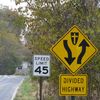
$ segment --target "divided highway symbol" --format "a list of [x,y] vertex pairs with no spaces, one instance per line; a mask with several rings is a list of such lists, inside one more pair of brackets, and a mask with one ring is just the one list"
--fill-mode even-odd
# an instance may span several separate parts
[[70,66],[72,63],[75,59],[75,57],[72,57],[72,52],[69,47],[68,45],[68,41],[66,40],[62,41],[64,42],[64,46],[66,50],[68,53],[68,57],[65,57],[65,59],[68,63]]
[[82,59],[86,52],[86,47],[89,47],[89,44],[87,43],[85,39],[83,40],[82,41],[79,45],[79,47],[82,47],[82,50],[78,58],[77,63],[77,64],[81,64],[82,63]]
[[97,52],[98,51],[96,47],[93,44],[81,30],[75,25],[71,28],[70,29],[67,33],[66,33],[51,47],[51,51],[65,66],[73,75],[75,73],[87,63]]

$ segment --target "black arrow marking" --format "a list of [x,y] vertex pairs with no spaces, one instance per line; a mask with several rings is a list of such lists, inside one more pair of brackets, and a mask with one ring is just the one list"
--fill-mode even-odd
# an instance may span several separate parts
[[65,50],[68,52],[68,58],[65,57],[65,60],[69,63],[67,64],[71,65],[75,58],[76,57],[72,57],[72,53],[68,45],[68,41],[66,40],[63,41],[63,42]]
[[79,45],[80,48],[82,45],[82,51],[79,56],[77,62],[77,64],[81,64],[83,56],[84,56],[86,51],[86,47],[89,47],[89,45],[86,41],[84,38],[81,43]]

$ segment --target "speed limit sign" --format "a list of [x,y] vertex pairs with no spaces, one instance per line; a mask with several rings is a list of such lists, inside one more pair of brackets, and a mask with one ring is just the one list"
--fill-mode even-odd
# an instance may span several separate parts
[[36,76],[50,76],[50,56],[48,55],[34,55],[33,58],[33,75]]

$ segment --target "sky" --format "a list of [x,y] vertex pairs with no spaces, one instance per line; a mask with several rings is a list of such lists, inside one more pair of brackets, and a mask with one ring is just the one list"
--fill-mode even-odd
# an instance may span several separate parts
[[16,6],[15,2],[13,1],[15,0],[0,0],[0,6],[2,4],[4,6],[8,6],[10,10],[11,9],[14,9],[20,7],[18,6],[24,7],[27,5],[25,3],[21,3],[21,4]]
[[11,9],[12,7],[12,9],[16,8],[15,2],[12,0],[0,0],[0,4],[5,5],[3,6],[7,6]]

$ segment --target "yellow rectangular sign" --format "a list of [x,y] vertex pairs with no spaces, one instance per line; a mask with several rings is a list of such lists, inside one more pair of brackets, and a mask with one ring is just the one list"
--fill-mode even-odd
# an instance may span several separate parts
[[86,74],[74,75],[61,74],[59,78],[59,95],[62,96],[86,96],[87,94],[88,81],[87,76]]

